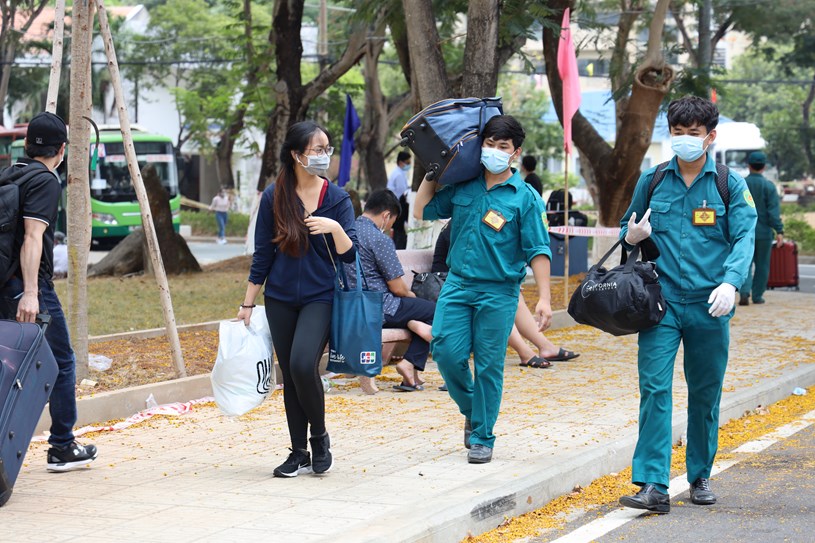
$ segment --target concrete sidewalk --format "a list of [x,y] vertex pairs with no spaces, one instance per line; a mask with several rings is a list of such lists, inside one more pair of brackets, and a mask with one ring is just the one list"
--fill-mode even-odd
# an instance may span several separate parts
[[[153,420],[143,425],[92,437],[101,454],[91,468],[63,474],[45,472],[45,444],[32,445],[10,502],[0,510],[3,541],[193,542],[270,541],[275,543],[321,541],[344,542],[458,542],[470,532],[479,533],[497,526],[504,518],[535,509],[554,497],[629,464],[636,438],[638,403],[635,337],[615,338],[584,326],[550,333],[554,342],[582,353],[580,358],[542,370],[518,368],[516,357],[507,358],[504,401],[496,430],[498,438],[492,464],[468,465],[462,442],[462,419],[446,393],[436,390],[441,380],[431,366],[424,392],[398,393],[383,388],[392,383],[380,380],[381,393],[365,397],[358,388],[334,389],[327,396],[327,417],[335,458],[335,469],[323,476],[306,475],[289,480],[271,478],[272,469],[286,458],[288,438],[280,391],[274,394],[261,408],[236,420],[226,419],[211,405],[179,417]],[[815,384],[815,337],[813,296],[771,290],[764,306],[739,307],[732,328],[731,356],[722,405],[722,422],[757,406],[788,396],[795,387]],[[675,435],[682,433],[686,392],[680,362],[675,375]]]

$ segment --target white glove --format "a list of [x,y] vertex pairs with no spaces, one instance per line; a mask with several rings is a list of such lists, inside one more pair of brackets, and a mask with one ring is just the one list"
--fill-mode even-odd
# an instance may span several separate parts
[[723,283],[713,290],[708,300],[708,304],[712,304],[709,310],[709,314],[714,317],[720,317],[730,313],[734,305],[736,288],[732,285],[728,283]]
[[633,211],[628,223],[628,229],[625,238],[626,242],[631,245],[635,245],[646,239],[651,235],[652,229],[649,219],[652,210],[648,208],[639,223],[636,222],[637,213]]

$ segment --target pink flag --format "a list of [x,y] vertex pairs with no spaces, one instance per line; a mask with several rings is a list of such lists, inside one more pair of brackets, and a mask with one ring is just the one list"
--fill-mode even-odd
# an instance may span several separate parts
[[578,110],[581,100],[577,63],[570,30],[570,11],[568,7],[564,13],[561,28],[561,39],[559,43],[557,54],[557,61],[558,71],[562,81],[563,112],[564,146],[567,154],[571,154],[572,136],[572,118]]

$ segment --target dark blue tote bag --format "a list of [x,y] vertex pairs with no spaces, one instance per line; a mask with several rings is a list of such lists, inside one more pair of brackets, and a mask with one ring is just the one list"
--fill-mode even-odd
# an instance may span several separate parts
[[343,264],[339,264],[335,280],[335,289],[330,330],[328,371],[346,374],[374,377],[380,374],[382,369],[382,356],[381,352],[383,315],[383,292],[369,291],[362,271],[358,253],[355,262],[356,279],[355,288],[349,288]]

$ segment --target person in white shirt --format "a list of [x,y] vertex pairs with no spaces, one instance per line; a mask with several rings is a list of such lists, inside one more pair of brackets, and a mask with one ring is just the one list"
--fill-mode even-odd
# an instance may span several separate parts
[[230,200],[225,189],[221,188],[218,194],[213,199],[209,209],[215,212],[216,216],[216,221],[218,225],[218,236],[217,243],[222,244],[226,244],[225,229],[228,218],[228,213],[230,206]]
[[397,156],[397,168],[392,171],[388,178],[387,188],[396,195],[399,199],[402,210],[393,227],[393,240],[397,250],[405,249],[407,244],[407,237],[405,227],[409,214],[407,197],[410,189],[410,184],[408,178],[408,174],[412,165],[412,156],[407,151],[400,151]]
[[63,278],[67,276],[68,268],[68,253],[67,246],[65,243],[65,234],[58,231],[54,233],[53,270],[54,278]]

